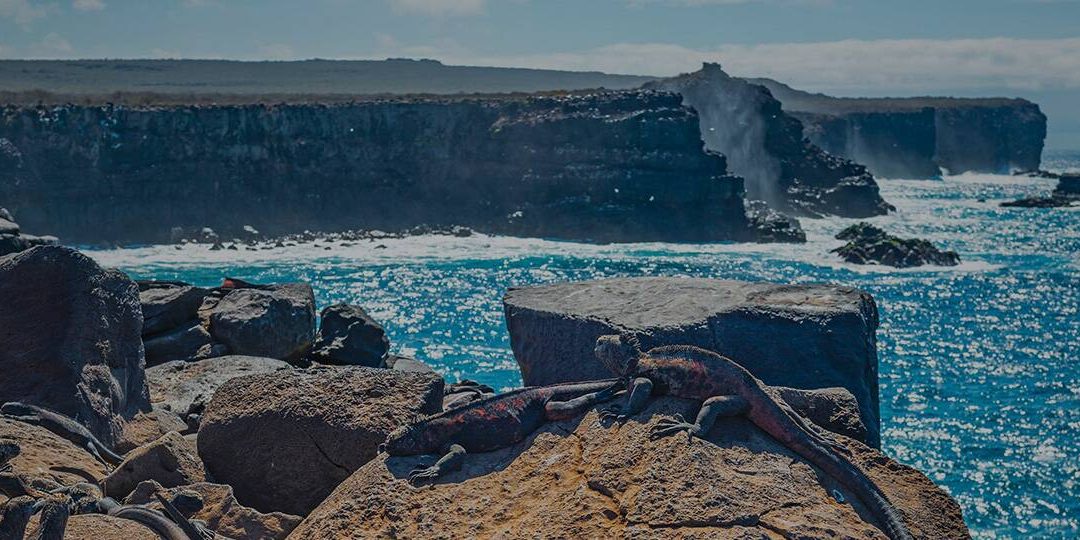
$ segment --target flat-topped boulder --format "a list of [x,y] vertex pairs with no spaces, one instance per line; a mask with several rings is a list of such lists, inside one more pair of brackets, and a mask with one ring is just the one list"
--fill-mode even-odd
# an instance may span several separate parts
[[[436,456],[392,457],[382,454],[348,478],[291,533],[290,540],[312,540],[346,538],[740,538],[885,538],[880,525],[855,494],[742,418],[722,418],[703,440],[676,436],[651,441],[648,433],[660,420],[679,414],[692,418],[698,403],[663,397],[620,427],[600,421],[595,410],[575,419],[547,424],[519,444],[492,452],[466,455],[462,470],[448,474],[429,487],[417,489],[407,485],[407,474],[419,464],[431,464]],[[853,461],[867,473],[899,511],[915,538],[960,539],[970,538],[957,503],[921,473],[859,443],[837,436],[850,450]]]
[[694,278],[657,278],[650,277],[599,280],[512,289],[504,296],[504,308],[512,347],[526,386],[611,377],[593,354],[598,336],[628,331],[637,335],[645,349],[663,345],[686,344],[712,350],[734,359],[769,385],[808,389],[830,387],[845,387],[858,401],[871,446],[879,445],[878,361],[876,351],[877,307],[871,295],[858,289],[827,285],[786,285]]
[[150,391],[150,399],[154,406],[170,410],[186,420],[191,414],[201,414],[218,388],[230,379],[241,376],[268,373],[293,368],[287,362],[270,358],[234,355],[228,355],[195,362],[173,361],[147,368],[146,375]]

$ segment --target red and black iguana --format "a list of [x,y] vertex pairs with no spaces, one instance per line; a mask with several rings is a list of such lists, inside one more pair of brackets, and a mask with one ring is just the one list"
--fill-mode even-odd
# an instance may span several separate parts
[[569,419],[578,416],[594,405],[614,398],[624,385],[619,378],[595,381],[580,382],[525,388],[478,400],[431,416],[393,431],[379,448],[392,456],[416,455],[440,453],[444,456],[433,465],[416,467],[409,475],[410,484],[436,479],[446,473],[461,468],[467,452],[487,452],[510,446],[523,440],[546,422]]
[[720,416],[743,415],[762,430],[854,492],[884,527],[891,540],[910,540],[912,536],[899,513],[876,484],[849,459],[847,449],[821,430],[813,427],[780,398],[775,391],[737,363],[716,353],[693,346],[663,346],[643,352],[634,336],[609,335],[598,338],[595,354],[605,367],[628,382],[629,393],[625,409],[616,405],[601,413],[601,418],[621,421],[642,411],[653,394],[701,401],[702,405],[694,423],[686,422],[680,417],[662,420],[650,435],[655,439],[683,432],[689,437],[704,437]]

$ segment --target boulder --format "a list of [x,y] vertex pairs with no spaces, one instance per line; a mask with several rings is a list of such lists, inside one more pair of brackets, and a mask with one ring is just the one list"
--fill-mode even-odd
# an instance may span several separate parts
[[444,383],[438,375],[359,367],[323,367],[240,377],[229,380],[216,391],[203,416],[198,436],[198,449],[208,471],[216,480],[233,486],[238,500],[261,511],[279,511],[304,516],[349,475],[376,455],[377,447],[393,429],[440,410]]
[[942,251],[928,241],[920,239],[904,239],[887,234],[884,230],[864,222],[860,222],[845,229],[836,235],[836,239],[849,241],[848,243],[832,251],[848,262],[856,264],[881,264],[895,267],[904,268],[926,265],[953,266],[959,264],[961,258],[953,251]]
[[181,361],[174,361],[148,368],[146,374],[150,390],[150,398],[155,408],[161,408],[175,413],[185,419],[191,414],[201,414],[218,388],[230,379],[241,376],[276,372],[280,370],[292,369],[291,365],[283,361],[269,358],[231,355],[207,359],[192,363]]
[[504,309],[513,350],[526,386],[611,377],[592,353],[598,336],[626,331],[636,334],[645,349],[663,345],[693,345],[718,352],[741,364],[769,385],[808,389],[828,387],[844,387],[856,397],[871,446],[878,446],[880,438],[876,340],[878,321],[876,304],[869,294],[854,288],[824,285],[787,285],[690,278],[622,278],[513,289],[504,296]]
[[187,322],[197,320],[197,312],[204,299],[210,292],[206,289],[176,282],[146,281],[138,281],[140,291],[139,295],[144,317],[143,335],[148,336],[171,330]]
[[45,407],[80,420],[104,443],[111,446],[119,440],[123,429],[123,419],[149,409],[148,390],[145,382],[143,348],[141,339],[142,317],[136,284],[120,271],[103,269],[91,259],[72,249],[56,246],[41,246],[0,259],[0,360],[0,402],[21,401]]
[[125,422],[122,438],[113,448],[119,453],[126,453],[138,447],[152,442],[172,431],[182,432],[187,430],[187,423],[176,413],[163,407],[152,405],[152,411],[138,414],[133,418]]
[[170,432],[154,442],[140,447],[127,454],[123,462],[112,471],[103,483],[105,494],[118,500],[124,498],[140,483],[147,480],[153,480],[165,487],[177,487],[207,480],[204,467],[198,456],[195,444],[176,432]]
[[8,418],[0,416],[0,439],[15,440],[21,449],[20,453],[10,461],[13,472],[29,480],[38,480],[68,485],[80,482],[95,482],[107,475],[106,467],[85,450],[41,427],[24,423]]
[[147,366],[152,366],[175,360],[194,361],[210,357],[214,349],[210,334],[196,319],[186,323],[171,330],[148,337],[144,337],[145,356]]
[[344,304],[336,304],[324,308],[320,315],[321,321],[311,356],[313,360],[326,364],[357,365],[372,367],[385,367],[385,361],[389,348],[389,341],[382,326],[373,319],[359,306]]
[[8,210],[4,208],[0,208],[0,256],[2,256],[22,251],[38,245],[55,245],[59,240],[53,236],[38,236],[23,234],[21,232],[21,227],[15,222],[14,218]]
[[385,359],[386,368],[406,372],[429,373],[436,373],[431,367],[424,363],[413,358],[397,355],[390,355]]
[[20,233],[20,227],[14,222],[4,218],[0,216],[0,234],[17,235]]
[[125,504],[146,504],[157,507],[161,505],[154,496],[155,492],[164,490],[168,497],[174,497],[181,492],[196,493],[202,500],[202,508],[187,517],[202,521],[219,535],[239,539],[282,540],[301,522],[302,517],[278,512],[264,513],[242,505],[236,500],[230,486],[203,482],[170,489],[166,489],[154,482],[148,481],[140,484],[125,501]]
[[210,315],[210,332],[214,339],[226,345],[232,353],[275,358],[293,362],[299,361],[310,351],[315,333],[315,304],[313,292],[309,285],[301,283],[292,283],[260,288],[245,288],[230,291],[215,304]]
[[[357,471],[306,517],[288,538],[308,540],[355,537],[446,538],[496,537],[573,538],[886,538],[854,494],[741,417],[720,419],[704,440],[676,436],[650,441],[649,431],[659,420],[679,414],[692,417],[698,403],[670,398],[655,399],[644,412],[619,427],[600,422],[595,411],[571,420],[547,424],[523,442],[506,449],[466,456],[463,470],[449,474],[425,489],[411,489],[406,480],[411,468],[433,461],[434,456],[387,457],[384,453]],[[897,507],[916,538],[969,539],[958,504],[921,473],[859,443],[841,438],[854,458]],[[832,497],[835,490],[844,502]]]

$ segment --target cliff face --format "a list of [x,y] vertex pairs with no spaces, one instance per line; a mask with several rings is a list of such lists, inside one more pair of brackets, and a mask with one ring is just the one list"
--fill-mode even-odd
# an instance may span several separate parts
[[865,217],[887,213],[890,207],[880,196],[876,182],[863,166],[825,152],[804,138],[802,124],[782,110],[781,103],[765,88],[728,75],[716,64],[706,63],[700,71],[646,84],[646,88],[675,92],[683,96],[684,104],[696,110],[701,118],[701,134],[707,148],[727,155],[732,172],[746,177],[747,197],[766,201],[773,208],[798,215],[818,216],[828,214],[850,217]]
[[724,157],[703,150],[696,114],[682,106],[679,96],[650,92],[619,92],[566,97],[471,100],[390,100],[331,105],[227,106],[144,108],[111,106],[5,107],[0,118],[0,161],[0,199],[21,217],[27,228],[53,231],[68,242],[148,242],[168,240],[170,228],[211,226],[227,235],[249,223],[264,233],[279,234],[309,229],[404,228],[421,224],[466,226],[493,233],[603,241],[696,241],[757,239],[743,208],[743,179],[726,174]]
[[805,123],[809,139],[827,151],[866,164],[876,176],[925,178],[938,176],[943,172],[957,174],[964,172],[1007,173],[1038,170],[1046,132],[1046,118],[1037,105],[1023,99],[899,98],[840,98],[803,92],[769,79],[752,79],[768,88],[783,104],[784,109]]

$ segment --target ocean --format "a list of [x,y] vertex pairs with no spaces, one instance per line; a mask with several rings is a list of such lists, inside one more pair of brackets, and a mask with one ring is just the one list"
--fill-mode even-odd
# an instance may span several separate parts
[[[424,236],[324,248],[309,245],[261,251],[209,251],[206,246],[163,246],[87,251],[101,263],[122,269],[136,278],[182,280],[206,286],[219,284],[224,274],[258,282],[307,281],[314,287],[318,303],[349,302],[361,305],[387,328],[394,352],[421,358],[452,381],[467,377],[506,390],[522,384],[504,326],[501,298],[507,287],[607,277],[653,275],[706,277],[791,283],[833,283],[859,287],[873,294],[880,308],[879,346],[883,448],[890,456],[921,470],[958,500],[974,536],[981,538],[1076,538],[1080,531],[1080,209],[999,208],[1000,201],[1049,193],[1055,180],[964,173],[939,180],[880,180],[883,196],[898,212],[868,220],[894,234],[924,238],[961,254],[962,265],[949,268],[896,269],[844,264],[828,251],[842,243],[832,237],[854,219],[801,219],[809,241],[801,245],[714,244],[645,244],[599,245],[477,235],[467,238]],[[1080,152],[1048,155],[1044,165],[1051,170],[1080,169]]]

